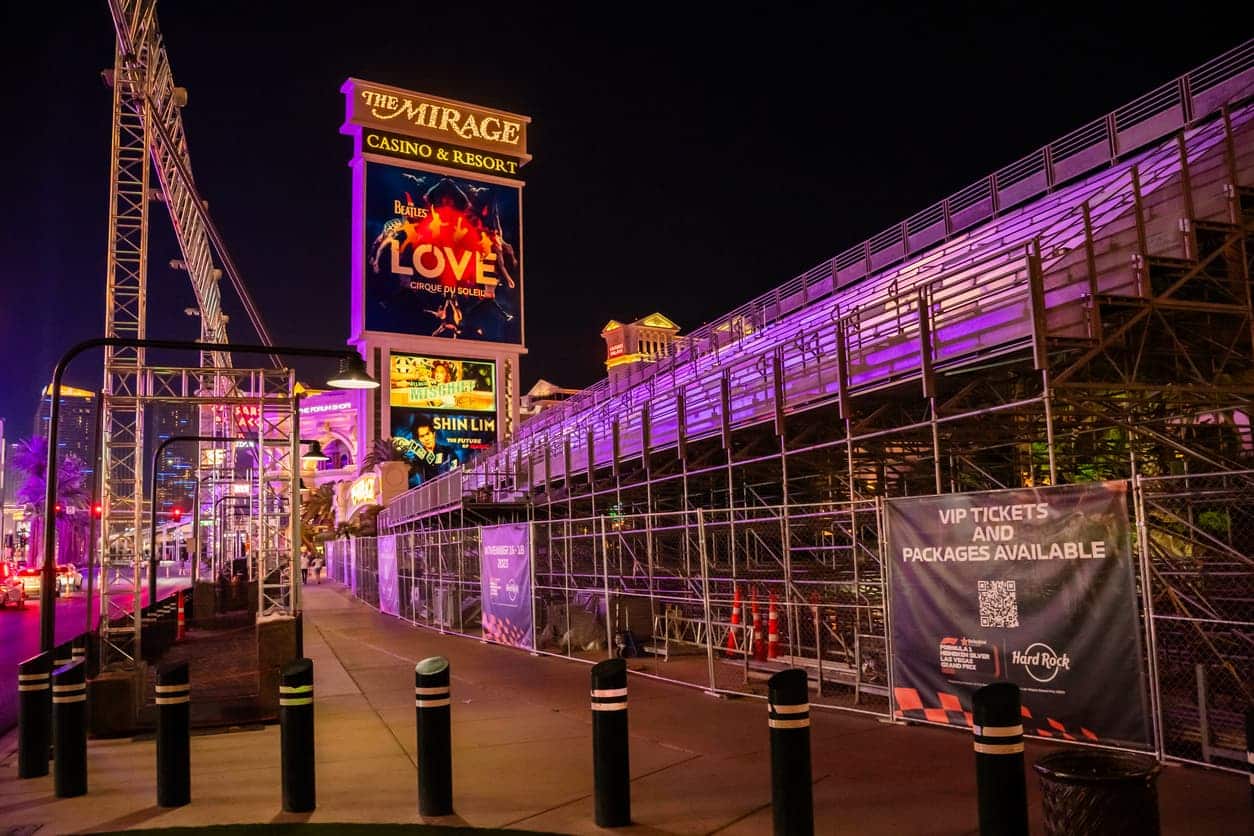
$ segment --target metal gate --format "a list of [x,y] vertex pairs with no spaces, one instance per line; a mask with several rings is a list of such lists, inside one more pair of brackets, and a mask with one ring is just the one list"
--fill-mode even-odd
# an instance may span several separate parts
[[1164,757],[1245,771],[1244,713],[1254,702],[1254,471],[1138,479],[1134,487],[1139,549],[1149,580],[1149,611],[1152,652],[1151,676],[1158,709],[1162,751]]

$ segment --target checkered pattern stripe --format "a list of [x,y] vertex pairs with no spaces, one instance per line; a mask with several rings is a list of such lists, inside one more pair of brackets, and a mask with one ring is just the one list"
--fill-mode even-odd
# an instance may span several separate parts
[[482,621],[484,639],[516,647],[530,647],[530,630],[514,623],[509,618],[502,618],[489,614],[484,614]]
[[[938,691],[932,705],[925,705],[924,697],[917,688],[894,688],[895,717],[899,719],[918,720],[969,728],[973,725],[972,713],[962,702],[958,695]],[[1025,705],[1020,707],[1024,724],[1024,734],[1072,741],[1079,740],[1099,742],[1099,735],[1082,725],[1076,729],[1068,729],[1062,722],[1050,717],[1034,718],[1030,708]]]

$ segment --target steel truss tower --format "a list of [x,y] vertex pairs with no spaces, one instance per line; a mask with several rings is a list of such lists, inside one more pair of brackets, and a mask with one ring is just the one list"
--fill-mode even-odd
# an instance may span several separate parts
[[[179,265],[188,272],[199,307],[201,341],[228,342],[218,283],[222,273],[212,262],[215,249],[263,344],[273,344],[196,189],[180,114],[188,93],[175,85],[155,14],[155,0],[109,0],[116,36],[114,67],[104,75],[112,87],[112,136],[106,288],[105,336],[143,339],[146,335],[149,206],[154,200],[165,203],[184,258]],[[138,657],[144,524],[144,406],[151,393],[146,388],[144,349],[106,349],[102,395],[102,480],[103,521],[101,535],[102,584],[100,589],[102,665],[128,664]],[[232,358],[221,352],[202,356],[202,367],[230,368]],[[194,397],[238,397],[238,392],[194,392]],[[201,411],[201,429],[207,431],[212,421]],[[122,594],[111,589],[111,582],[130,586]],[[159,189],[151,188],[150,159]]]

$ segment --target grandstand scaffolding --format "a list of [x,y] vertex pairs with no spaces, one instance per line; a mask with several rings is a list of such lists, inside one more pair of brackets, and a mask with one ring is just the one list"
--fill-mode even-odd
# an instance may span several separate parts
[[[819,703],[888,713],[888,638],[880,535],[882,498],[1118,479],[1133,480],[1138,544],[1152,588],[1145,622],[1173,652],[1172,671],[1209,668],[1210,715],[1192,677],[1154,683],[1163,718],[1160,752],[1216,764],[1240,742],[1238,703],[1250,697],[1254,648],[1254,551],[1239,527],[1248,520],[1254,449],[1250,420],[1254,383],[1254,40],[1060,139],[677,341],[676,352],[621,381],[603,381],[523,424],[515,436],[456,471],[401,495],[379,516],[379,531],[398,535],[403,615],[419,624],[474,634],[478,574],[477,526],[524,519],[535,524],[535,609],[544,650],[597,659],[627,623],[649,653],[638,669],[717,691],[760,691],[760,678],[788,663],[809,667]],[[779,601],[783,655],[767,664],[754,658],[751,617],[773,595]],[[1214,481],[1209,498],[1181,498],[1200,477]],[[1208,575],[1208,559],[1224,565],[1222,585]],[[737,585],[747,596],[732,619]]]

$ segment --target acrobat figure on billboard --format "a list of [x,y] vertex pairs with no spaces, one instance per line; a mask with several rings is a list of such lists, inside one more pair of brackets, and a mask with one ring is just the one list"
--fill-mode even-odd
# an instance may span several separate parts
[[[374,273],[379,273],[379,261],[386,249],[393,245],[398,253],[404,249],[406,245],[416,245],[418,238],[418,230],[413,218],[405,218],[393,218],[384,223],[383,227],[371,246],[373,253],[371,260],[371,268]],[[403,172],[402,177],[413,181],[419,188],[427,179]],[[405,195],[407,205],[413,207],[413,201],[407,191]],[[428,200],[426,208],[431,208]],[[426,216],[424,211],[419,217]]]
[[432,336],[440,336],[446,332],[454,339],[461,334],[461,324],[463,320],[463,315],[458,305],[451,289],[445,292],[443,301],[439,309],[433,310],[428,309],[427,312],[435,316],[440,323],[432,333]]

